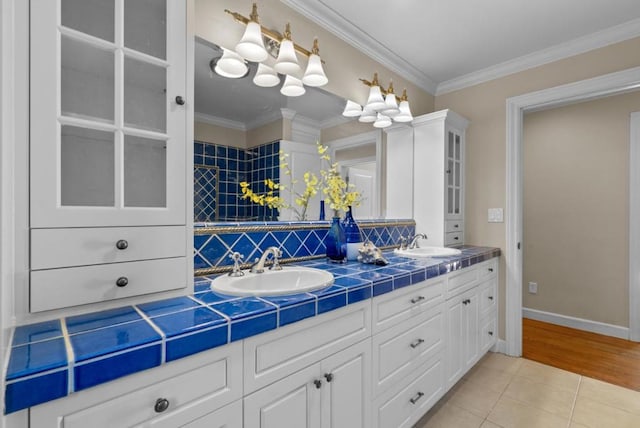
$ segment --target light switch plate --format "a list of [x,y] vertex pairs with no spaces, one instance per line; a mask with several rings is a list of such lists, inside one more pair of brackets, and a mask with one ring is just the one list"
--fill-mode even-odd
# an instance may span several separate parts
[[492,208],[488,209],[488,222],[493,223],[501,223],[504,221],[503,212],[503,208]]

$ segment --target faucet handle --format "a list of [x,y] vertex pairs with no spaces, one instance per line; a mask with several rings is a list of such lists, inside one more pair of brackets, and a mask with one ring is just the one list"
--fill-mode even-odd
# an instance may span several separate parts
[[273,263],[271,267],[270,266],[270,270],[274,270],[278,271],[283,269],[279,263],[279,258],[282,257],[282,252],[279,248],[274,248],[273,253]]
[[244,256],[238,252],[234,252],[228,257],[231,258],[234,262],[233,271],[229,273],[229,276],[233,277],[237,277],[244,276],[244,271],[243,273],[240,267],[240,264],[243,260]]
[[408,238],[404,236],[400,236],[400,244],[399,242],[400,248],[398,249],[402,250],[406,250],[407,248],[407,246]]

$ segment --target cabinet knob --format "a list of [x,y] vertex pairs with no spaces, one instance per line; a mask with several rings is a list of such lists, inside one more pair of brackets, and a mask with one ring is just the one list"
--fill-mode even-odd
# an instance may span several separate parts
[[492,268],[488,268],[489,273],[490,272],[493,272],[495,270]]
[[414,349],[421,345],[423,342],[424,344],[424,340],[420,338],[410,344],[410,347]]
[[157,413],[161,413],[167,410],[170,404],[169,400],[165,398],[158,398],[156,402],[154,408],[155,412]]
[[185,104],[185,101],[183,97],[181,96],[176,96],[175,100],[176,102],[176,104],[181,105],[181,106]]
[[116,285],[119,287],[124,287],[128,285],[128,278],[123,276],[124,277],[119,277],[116,281]]
[[120,250],[124,250],[128,248],[128,241],[121,239],[116,242],[116,248]]
[[331,382],[333,379],[333,374],[331,373],[328,373],[324,374],[324,376],[327,382]]
[[488,296],[488,299],[492,301],[494,298],[493,296]]
[[491,336],[493,336],[493,331],[489,331],[488,334]]
[[455,224],[454,227],[455,228],[459,228],[459,224]]
[[454,236],[454,240],[459,240],[459,237],[456,236],[455,238]]
[[314,384],[317,389],[320,389],[322,384],[321,380],[317,379],[313,381]]
[[412,404],[416,404],[424,395],[424,393],[422,392],[418,392],[416,395],[409,400],[411,403]]
[[410,302],[413,304],[415,304],[425,299],[425,297],[423,296],[419,296],[412,298]]

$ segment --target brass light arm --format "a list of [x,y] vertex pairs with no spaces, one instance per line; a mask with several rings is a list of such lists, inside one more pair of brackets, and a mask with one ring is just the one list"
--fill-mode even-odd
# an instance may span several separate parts
[[[260,25],[261,33],[266,37],[278,43],[279,44],[285,39],[283,35],[276,31],[271,30]],[[252,21],[248,18],[247,18],[239,13],[235,12],[225,9],[225,12],[231,15],[236,21],[246,25]],[[309,58],[314,52],[308,50],[302,47],[294,42],[293,45],[295,50]],[[314,48],[316,48],[317,38],[314,42]]]

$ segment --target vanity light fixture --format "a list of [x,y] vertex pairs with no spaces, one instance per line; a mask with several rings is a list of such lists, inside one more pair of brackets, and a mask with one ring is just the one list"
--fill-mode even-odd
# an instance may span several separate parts
[[[287,23],[283,35],[260,25],[257,10],[257,4],[253,3],[251,16],[247,18],[236,12],[231,12],[225,8],[225,12],[229,14],[237,21],[247,26],[245,31],[234,52],[243,60],[259,63],[258,70],[253,80],[256,85],[264,87],[275,86],[280,83],[279,73],[287,76],[281,92],[290,96],[299,96],[305,92],[303,84],[309,86],[322,86],[329,82],[323,68],[323,61],[319,55],[318,39],[314,39],[313,48],[309,51],[293,42],[291,34],[291,25]],[[297,52],[308,58],[307,65],[304,73],[298,61]],[[221,68],[224,77],[243,77],[236,73],[230,73],[225,68]],[[270,55],[276,58],[273,68],[263,63],[268,60]],[[297,80],[286,79],[290,76]],[[240,68],[236,58],[236,67]]]
[[373,127],[382,128],[390,126],[394,122],[410,122],[413,118],[410,108],[405,88],[401,97],[397,97],[394,92],[393,83],[390,83],[388,89],[381,87],[378,80],[378,74],[374,72],[374,76],[371,81],[360,79],[365,85],[370,87],[367,103],[362,107],[353,101],[348,100],[342,115],[348,117],[359,117],[359,121],[367,123],[373,122]]
[[234,51],[222,48],[224,52],[220,58],[212,60],[213,69],[218,74],[224,77],[231,78],[240,78],[246,76],[249,70],[247,65],[244,59]]
[[284,83],[280,91],[284,96],[294,97],[303,95],[306,91],[303,85],[302,81],[290,75],[286,75]]

